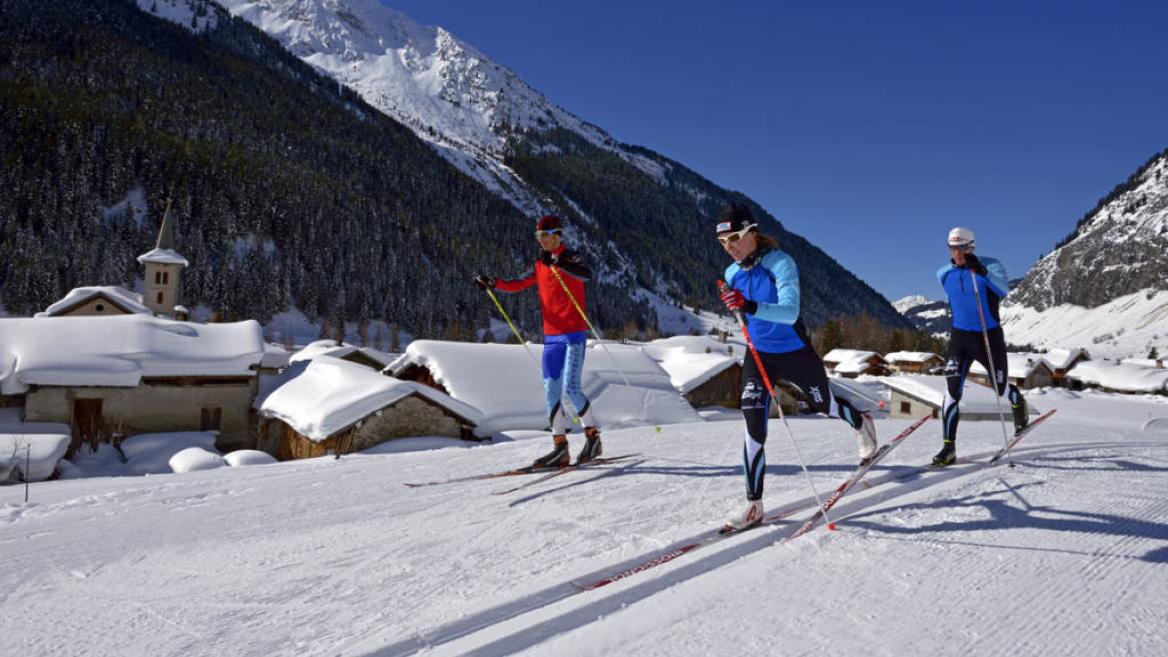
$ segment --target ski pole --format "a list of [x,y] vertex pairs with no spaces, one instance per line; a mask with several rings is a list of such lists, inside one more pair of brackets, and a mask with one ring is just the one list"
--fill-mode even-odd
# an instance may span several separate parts
[[[827,511],[814,485],[781,406],[778,393],[772,385],[768,375],[750,335],[743,314],[739,309],[732,312],[739,326],[765,384],[775,402],[778,409],[779,417],[784,427],[787,436],[794,450],[806,480],[813,494],[826,523],[831,524]],[[719,293],[724,293],[728,286],[723,280],[718,279]]]
[[[1005,418],[1000,401],[1000,394],[997,388],[997,376],[993,362],[993,353],[991,349],[985,317],[982,309],[979,288],[976,273],[970,269],[971,278],[973,282],[973,288],[986,354],[986,358],[995,395],[994,396],[1003,434],[1004,445],[1008,448],[1009,444],[1009,439],[1005,423]],[[1008,388],[1008,381],[1003,381],[1003,392]],[[1014,463],[1010,462],[1010,468]]]
[[548,267],[552,272],[575,308],[584,320],[597,341],[609,356],[625,384],[630,388],[633,388],[631,384],[616,360],[587,316],[584,310],[576,300],[560,274],[558,268],[554,265]]
[[[529,347],[526,340],[522,336],[513,322],[491,289],[484,287],[483,289],[487,293],[502,316],[531,359],[536,370],[542,375],[542,370],[538,361]],[[572,424],[581,424],[582,421],[577,410],[573,406],[572,411]]]

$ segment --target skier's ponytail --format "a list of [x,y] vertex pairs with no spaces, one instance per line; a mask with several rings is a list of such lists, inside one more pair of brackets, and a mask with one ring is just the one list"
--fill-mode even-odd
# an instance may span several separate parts
[[756,241],[759,248],[777,249],[779,245],[778,239],[770,235],[759,232],[756,231]]

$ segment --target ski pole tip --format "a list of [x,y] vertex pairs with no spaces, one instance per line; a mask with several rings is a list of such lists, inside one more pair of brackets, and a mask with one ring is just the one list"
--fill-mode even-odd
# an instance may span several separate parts
[[834,522],[828,524],[827,527],[830,531],[836,531],[837,529],[836,525]]

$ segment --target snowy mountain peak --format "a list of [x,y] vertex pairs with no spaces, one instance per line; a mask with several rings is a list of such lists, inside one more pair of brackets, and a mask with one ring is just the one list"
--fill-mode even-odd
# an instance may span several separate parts
[[897,301],[892,304],[895,309],[902,314],[918,306],[931,303],[933,301],[922,295],[909,295]]
[[508,138],[527,130],[544,131],[559,127],[569,129],[596,145],[614,152],[660,181],[661,165],[639,154],[624,149],[607,134],[557,106],[510,71],[442,27],[423,26],[408,17],[373,0],[219,0],[232,14],[244,18],[272,36],[303,60],[358,92],[367,102],[411,128],[420,137],[434,146],[447,160],[532,216],[546,210],[542,203],[503,162]]

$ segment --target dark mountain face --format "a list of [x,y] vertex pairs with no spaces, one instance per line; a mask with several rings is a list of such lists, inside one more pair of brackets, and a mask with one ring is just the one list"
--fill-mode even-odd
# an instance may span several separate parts
[[1099,202],[1094,209],[1082,218],[1073,232],[1050,253],[1039,260],[1010,298],[1010,302],[1041,310],[1065,303],[1092,308],[1138,291],[1168,289],[1168,150],[1154,157]]
[[832,317],[867,314],[894,328],[910,327],[886,299],[814,245],[788,230],[748,197],[722,189],[684,166],[647,149],[621,145],[660,164],[662,180],[655,179],[620,156],[595,146],[572,131],[559,129],[542,132],[529,132],[512,141],[507,164],[527,182],[571,216],[579,216],[576,207],[593,221],[578,220],[601,243],[610,239],[622,253],[640,253],[636,284],[690,303],[718,308],[712,298],[715,282],[731,262],[714,237],[715,218],[722,207],[732,201],[749,205],[762,231],[777,238],[782,249],[791,254],[799,267],[804,317],[811,326],[819,326]]
[[[312,319],[388,320],[420,336],[437,336],[455,326],[483,326],[492,309],[469,281],[478,272],[507,275],[520,272],[535,254],[531,219],[454,168],[408,130],[330,79],[325,79],[257,29],[220,11],[216,27],[198,34],[146,14],[123,0],[5,0],[0,6],[0,235],[0,295],[9,313],[35,313],[79,284],[130,284],[141,274],[133,257],[151,248],[167,197],[172,199],[178,249],[192,262],[184,277],[184,303],[209,305],[227,318],[266,318],[294,303]],[[655,313],[630,295],[638,285],[714,309],[713,281],[727,263],[711,234],[711,218],[726,201],[750,202],[647,150],[666,170],[664,184],[568,131],[528,132],[512,141],[510,163],[579,227],[584,249],[607,274],[594,284],[589,303],[601,328],[636,322],[643,327],[655,325]],[[868,312],[897,327],[904,322],[880,295],[752,204],[766,231],[775,234],[801,267],[805,315],[813,325],[831,316]],[[134,189],[141,190],[151,215],[140,225],[131,214],[107,211]],[[538,327],[534,294],[508,300],[523,325]],[[596,223],[588,224],[562,196],[568,197]]]

